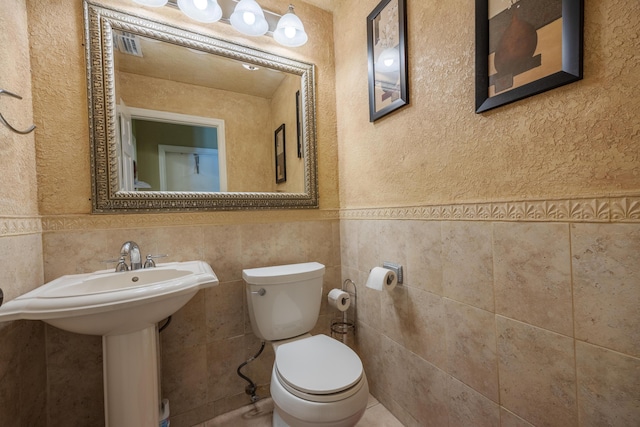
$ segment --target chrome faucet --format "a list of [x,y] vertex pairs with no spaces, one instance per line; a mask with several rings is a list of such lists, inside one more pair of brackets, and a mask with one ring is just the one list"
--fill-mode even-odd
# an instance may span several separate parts
[[[116,267],[116,271],[136,270],[142,268],[142,264],[140,250],[138,245],[133,241],[126,241],[122,246],[120,252],[120,258],[117,266]],[[129,256],[130,264],[130,268],[126,263],[126,257]]]

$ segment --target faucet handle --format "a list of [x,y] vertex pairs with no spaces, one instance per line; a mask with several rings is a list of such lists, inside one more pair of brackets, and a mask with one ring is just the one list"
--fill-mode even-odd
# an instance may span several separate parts
[[116,272],[127,271],[129,270],[129,268],[125,261],[125,260],[124,256],[121,256],[118,261],[117,266],[116,264],[115,270]]
[[148,254],[144,263],[144,268],[151,268],[156,266],[154,259],[163,258],[169,256],[166,254],[154,255]]

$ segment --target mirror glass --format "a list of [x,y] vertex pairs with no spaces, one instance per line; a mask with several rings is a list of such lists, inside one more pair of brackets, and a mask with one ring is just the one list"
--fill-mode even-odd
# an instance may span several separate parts
[[267,53],[126,13],[85,2],[86,45],[92,152],[93,210],[97,213],[121,212],[293,208],[317,208],[314,65]]

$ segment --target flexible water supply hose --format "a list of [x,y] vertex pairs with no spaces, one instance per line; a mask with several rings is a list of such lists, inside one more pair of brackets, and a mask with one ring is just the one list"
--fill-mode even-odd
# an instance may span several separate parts
[[241,373],[241,369],[256,359],[261,354],[264,349],[265,345],[265,341],[261,341],[261,346],[258,352],[240,365],[237,369],[237,374],[242,378],[249,383],[245,389],[246,394],[251,395],[251,402],[254,403],[260,399],[256,394],[257,387],[255,383],[248,377]]

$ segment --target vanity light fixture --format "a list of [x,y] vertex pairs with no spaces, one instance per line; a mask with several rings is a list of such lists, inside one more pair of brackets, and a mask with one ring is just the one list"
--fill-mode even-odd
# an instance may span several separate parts
[[177,5],[182,12],[190,18],[203,23],[210,23],[219,21],[222,16],[222,10],[216,0],[177,0]]
[[293,5],[289,5],[288,13],[281,17],[274,32],[274,39],[280,44],[291,47],[296,47],[304,45],[307,42],[308,38],[301,21],[295,14]]
[[[131,0],[138,4],[151,7],[161,7],[166,5],[179,8],[187,16],[196,21],[204,23],[222,22],[230,24],[234,29],[248,36],[260,36],[270,33],[277,42],[288,47],[298,47],[304,45],[308,40],[308,36],[300,19],[295,15],[293,5],[289,5],[288,12],[283,16],[267,10],[263,10],[255,0]],[[265,17],[265,11],[270,17]],[[231,13],[228,17],[224,13]]]
[[145,6],[154,7],[161,7],[166,5],[168,1],[169,0],[133,0],[134,2]]
[[264,16],[264,13],[262,9],[255,0],[241,0],[236,6],[233,13],[230,17],[231,25],[238,31],[246,35],[253,36],[260,36],[266,34],[268,30],[268,24]]

